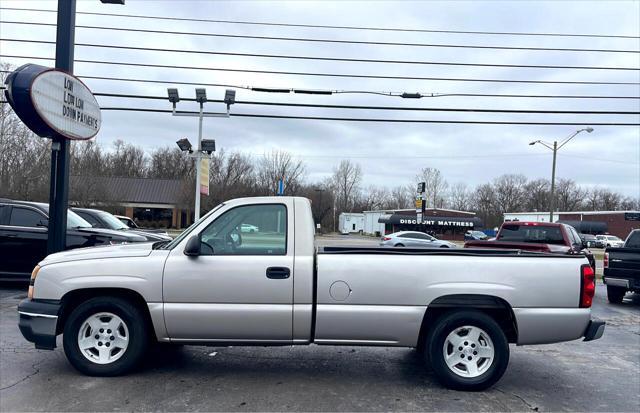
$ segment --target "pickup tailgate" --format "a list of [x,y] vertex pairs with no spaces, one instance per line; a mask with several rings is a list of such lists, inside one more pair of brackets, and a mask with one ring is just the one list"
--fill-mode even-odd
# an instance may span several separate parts
[[604,269],[604,277],[619,278],[631,280],[630,287],[640,288],[640,248],[607,248],[606,252],[608,255],[608,267]]

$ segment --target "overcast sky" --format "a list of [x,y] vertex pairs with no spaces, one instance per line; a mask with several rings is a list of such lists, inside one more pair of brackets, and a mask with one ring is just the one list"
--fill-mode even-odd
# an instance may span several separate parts
[[[322,180],[342,158],[361,163],[365,184],[393,186],[410,183],[422,167],[437,167],[451,183],[481,184],[505,173],[522,173],[531,178],[550,177],[551,152],[541,146],[528,146],[533,139],[562,139],[581,127],[561,126],[377,123],[239,118],[205,119],[204,136],[216,139],[218,148],[261,154],[272,149],[285,149],[306,162],[309,180]],[[358,2],[272,2],[154,1],[126,0],[126,6],[103,5],[97,0],[78,1],[78,11],[102,12],[200,18],[316,24],[478,31],[580,33],[640,36],[640,1],[625,1],[401,2],[366,1]],[[377,59],[544,65],[640,67],[638,53],[601,53],[441,48],[297,42],[103,31],[77,28],[76,42],[179,49]],[[75,74],[269,87],[443,93],[475,93],[577,95],[640,95],[639,85],[574,85],[495,83],[320,77],[130,67],[76,63]],[[104,49],[77,47],[75,58],[206,67],[409,76],[547,80],[640,82],[640,71],[622,71],[472,67],[314,61]],[[77,24],[199,32],[397,42],[640,50],[640,39],[512,36],[362,31],[145,20],[128,18],[78,15]],[[632,126],[615,127],[595,126],[593,134],[581,133],[559,153],[557,176],[572,179],[581,185],[604,187],[640,198],[640,128]],[[236,99],[308,103],[463,108],[640,111],[640,100],[553,99],[442,97],[413,100],[362,94],[323,96],[268,94],[238,89]],[[639,115],[583,115],[466,113],[316,109],[234,105],[231,112],[321,116],[399,118],[405,119],[564,122],[616,122],[639,123]],[[103,111],[103,126],[96,139],[105,147],[118,138],[147,148],[172,145],[181,136],[197,140],[197,119],[158,114]],[[168,85],[89,80],[85,81],[93,91],[165,96]],[[0,37],[55,41],[55,28],[5,24],[0,25]],[[54,57],[54,46],[0,42],[1,53]],[[0,11],[1,20],[56,23],[55,13]],[[102,107],[119,106],[170,108],[169,102],[132,99],[99,98]],[[1,1],[1,6],[55,9],[57,1]],[[209,98],[223,98],[225,88],[206,87]],[[194,97],[194,86],[178,86],[181,96]],[[179,109],[195,109],[195,104],[180,101]],[[223,110],[222,106],[210,103],[205,110]],[[1,59],[18,65],[29,60]],[[53,62],[33,61],[48,66]]]

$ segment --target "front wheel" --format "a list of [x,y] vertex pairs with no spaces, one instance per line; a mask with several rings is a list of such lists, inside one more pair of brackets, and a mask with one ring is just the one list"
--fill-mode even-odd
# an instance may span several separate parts
[[607,297],[609,302],[613,304],[621,304],[626,293],[626,289],[623,287],[619,287],[611,286],[607,285]]
[[85,374],[95,376],[114,376],[123,374],[134,368],[142,359],[148,344],[148,333],[145,320],[140,310],[136,307],[123,299],[114,297],[96,297],[81,304],[71,313],[64,327],[63,336],[63,346],[67,358],[74,368]]
[[508,342],[504,333],[498,324],[490,317],[480,311],[456,311],[445,315],[438,319],[432,327],[427,339],[425,351],[438,380],[447,387],[459,390],[482,390],[491,386],[499,380],[505,372],[509,359],[509,349]]

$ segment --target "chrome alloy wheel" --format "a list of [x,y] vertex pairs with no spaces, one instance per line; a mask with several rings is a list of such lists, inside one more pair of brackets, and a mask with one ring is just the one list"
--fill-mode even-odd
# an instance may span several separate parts
[[449,334],[444,342],[443,351],[443,355],[446,363],[450,370],[460,377],[473,378],[480,376],[488,370],[492,364],[494,359],[494,346],[488,334],[480,328],[473,326],[463,326],[457,328]]
[[96,364],[109,364],[114,362],[124,355],[129,344],[129,332],[126,323],[118,316],[112,313],[106,312],[101,312],[89,316],[81,325],[77,340],[78,347],[85,358]]

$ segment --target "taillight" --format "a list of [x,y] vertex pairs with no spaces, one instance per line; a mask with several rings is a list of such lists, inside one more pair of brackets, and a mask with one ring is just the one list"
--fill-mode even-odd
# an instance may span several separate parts
[[389,237],[383,237],[383,241],[388,241],[392,239]]
[[590,265],[586,264],[581,266],[581,283],[580,306],[582,308],[587,308],[591,307],[595,293],[595,274],[593,269]]
[[609,253],[607,252],[605,252],[603,260],[603,266],[604,268],[608,268],[609,266]]

